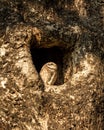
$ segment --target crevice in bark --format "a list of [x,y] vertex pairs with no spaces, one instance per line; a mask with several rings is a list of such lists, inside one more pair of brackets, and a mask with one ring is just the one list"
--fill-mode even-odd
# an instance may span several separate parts
[[63,58],[65,54],[65,52],[63,48],[58,47],[44,48],[35,48],[31,47],[30,52],[31,50],[32,59],[35,66],[39,74],[40,70],[45,63],[50,62],[55,62],[58,66],[58,77],[56,83],[57,84],[63,84],[64,80],[63,71]]

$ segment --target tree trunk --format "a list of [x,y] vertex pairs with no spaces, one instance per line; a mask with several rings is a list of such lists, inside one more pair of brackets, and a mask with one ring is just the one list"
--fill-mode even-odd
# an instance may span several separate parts
[[[70,0],[72,1],[64,0],[43,0],[45,1],[37,0],[23,0],[25,1],[20,0],[16,1],[10,0],[0,0],[0,130],[70,130],[103,130],[104,126],[104,54],[103,34],[104,29],[103,24],[104,26],[104,12],[103,1],[101,0],[90,1],[86,0]],[[45,85],[40,76],[39,73],[41,69],[44,64],[51,61],[56,63],[58,67],[57,74],[57,79],[54,85]]]

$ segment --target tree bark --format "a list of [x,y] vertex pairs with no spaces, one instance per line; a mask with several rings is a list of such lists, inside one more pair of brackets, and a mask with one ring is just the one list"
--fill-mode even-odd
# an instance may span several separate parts
[[[0,3],[0,130],[70,130],[103,130],[104,126],[104,56],[104,46],[103,42],[104,20],[104,12],[103,1],[101,0],[90,1],[86,0],[70,0],[72,1],[64,0],[43,0],[45,1],[37,0],[23,0],[25,1],[20,0],[16,1],[10,0],[1,0]],[[58,66],[58,77],[55,85],[51,85],[45,86],[44,85],[40,77],[39,72],[44,63],[48,62],[50,61],[55,62]]]

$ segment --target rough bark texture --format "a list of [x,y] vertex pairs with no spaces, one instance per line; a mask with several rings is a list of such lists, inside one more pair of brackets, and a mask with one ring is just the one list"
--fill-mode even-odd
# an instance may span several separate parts
[[[70,130],[103,130],[104,126],[104,43],[103,45],[104,37],[104,4],[103,0],[96,0],[92,1],[86,0],[43,0],[45,1],[37,0],[0,0],[0,130]],[[49,61],[57,63],[59,69],[58,72],[58,78],[55,85],[50,85],[46,90],[41,80],[39,74],[39,72],[44,63]]]

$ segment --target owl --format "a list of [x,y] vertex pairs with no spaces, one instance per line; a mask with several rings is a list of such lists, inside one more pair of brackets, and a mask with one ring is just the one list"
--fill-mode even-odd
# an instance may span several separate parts
[[47,63],[43,65],[40,71],[40,76],[45,86],[46,85],[54,85],[55,81],[56,83],[57,75],[57,65],[53,62],[47,62]]

